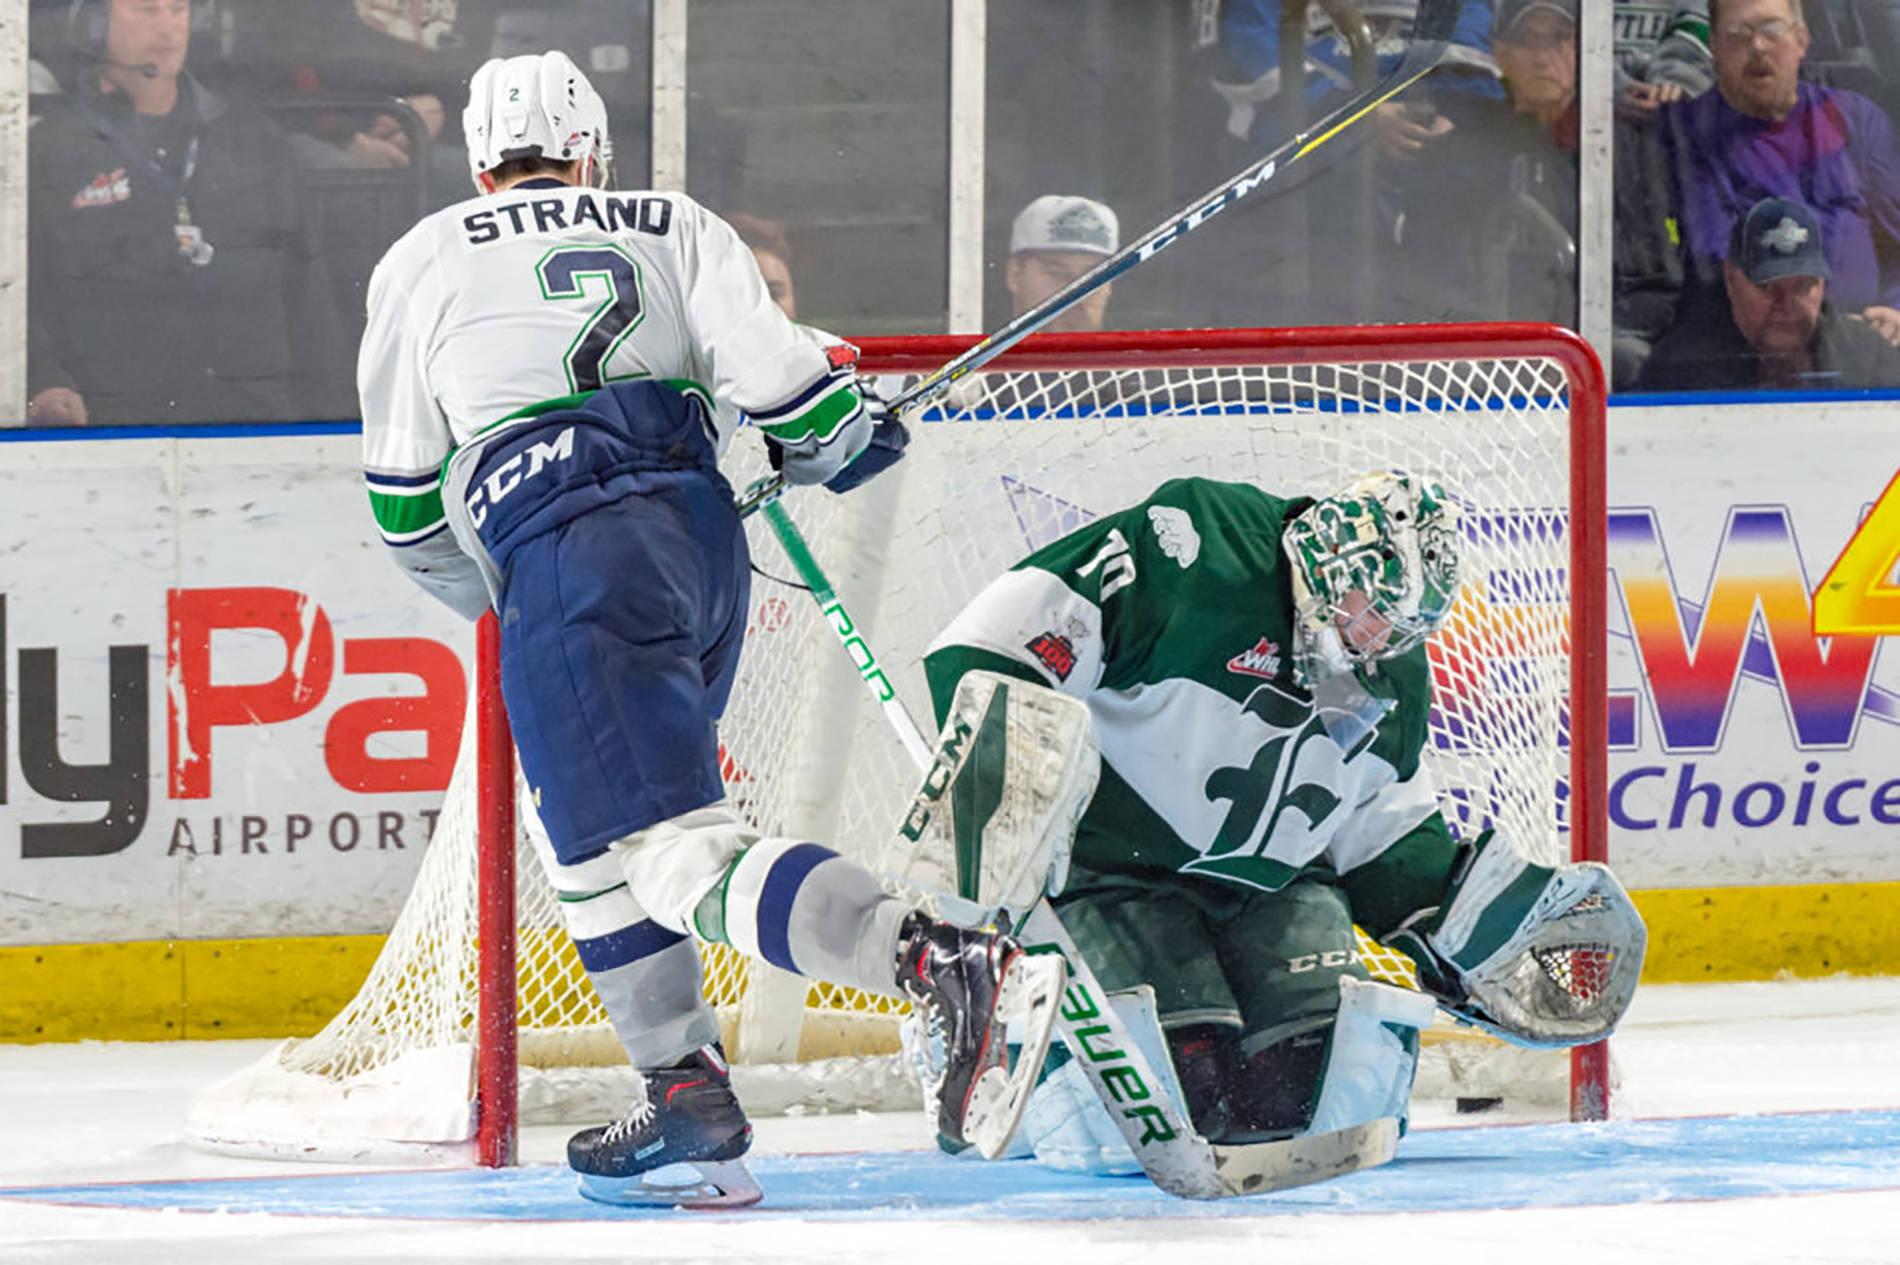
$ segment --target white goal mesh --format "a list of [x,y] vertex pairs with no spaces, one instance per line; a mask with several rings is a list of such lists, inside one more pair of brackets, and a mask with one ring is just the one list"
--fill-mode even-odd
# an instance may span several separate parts
[[[1163,480],[1188,476],[1252,482],[1277,493],[1325,495],[1371,469],[1402,468],[1439,480],[1463,506],[1468,583],[1450,622],[1431,645],[1436,703],[1426,757],[1456,833],[1493,826],[1552,860],[1571,851],[1569,707],[1573,622],[1600,643],[1601,605],[1580,601],[1570,582],[1572,479],[1601,453],[1576,451],[1572,434],[1600,433],[1601,400],[1576,398],[1574,341],[1553,330],[1469,327],[1432,336],[1414,331],[1270,331],[1042,338],[963,382],[912,420],[912,446],[893,472],[842,498],[811,489],[784,501],[903,704],[926,725],[931,711],[919,664],[923,649],[974,592],[1029,551],[1098,515],[1143,499]],[[426,1145],[468,1137],[476,960],[473,771],[459,767],[417,884],[361,994],[314,1039],[294,1043],[194,1105],[193,1132],[228,1148],[295,1153],[274,1139],[301,1133],[303,1149],[373,1158],[365,1133]],[[738,808],[767,834],[809,837],[881,867],[905,863],[884,849],[918,776],[769,531],[753,520],[755,567],[747,648],[722,736],[727,788]],[[719,1007],[749,1108],[915,1105],[890,1054],[896,1047],[893,1001],[799,980],[708,946],[705,991]],[[608,1117],[626,1094],[624,1059],[561,928],[551,891],[525,843],[517,863],[523,1120]],[[873,340],[863,364],[889,393],[964,345],[944,340]],[[762,470],[756,442],[741,434],[728,471],[739,489]],[[1361,939],[1373,973],[1407,983],[1402,960]],[[358,1118],[400,1108],[388,1124]]]

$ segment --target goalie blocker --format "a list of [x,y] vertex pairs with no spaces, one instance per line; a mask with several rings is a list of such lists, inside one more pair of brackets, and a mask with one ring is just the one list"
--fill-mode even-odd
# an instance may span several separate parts
[[921,787],[900,825],[891,870],[935,894],[955,894],[966,917],[989,917],[1000,908],[1013,925],[1044,895],[1053,894],[1065,885],[1076,822],[1094,794],[1100,771],[1099,752],[1087,706],[1067,695],[991,671],[971,671],[961,678]]
[[[1066,696],[990,672],[971,673],[961,682],[921,786],[899,828],[891,868],[919,887],[926,905],[950,920],[1012,928],[1021,914],[1063,883],[1076,822],[1094,792],[1100,760],[1086,708]],[[980,1062],[995,1069],[982,1089],[980,1120],[967,1138],[986,1158],[998,1158],[1014,1133],[1046,1056],[1053,1030],[1058,963],[1039,958],[1035,968],[1050,971],[1047,1009],[1036,1022],[1018,1022],[1011,1030],[1021,1044],[1013,1067],[986,1051]],[[954,1034],[912,1015],[902,1039],[924,1089],[926,1106],[947,1100],[955,1079]]]

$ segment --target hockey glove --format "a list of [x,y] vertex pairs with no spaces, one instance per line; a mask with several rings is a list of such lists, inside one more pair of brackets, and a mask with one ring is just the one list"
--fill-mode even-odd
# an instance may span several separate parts
[[871,442],[874,426],[870,409],[861,401],[824,436],[809,428],[794,436],[777,435],[768,430],[764,434],[770,465],[792,486],[802,486],[823,483],[840,474]]
[[873,423],[872,435],[864,449],[838,473],[825,482],[826,489],[839,495],[850,491],[896,464],[901,458],[910,438],[908,430],[886,403],[870,389],[867,383],[860,381],[857,388]]
[[1385,941],[1417,962],[1419,986],[1459,1017],[1520,1046],[1551,1048],[1593,1043],[1609,1036],[1633,997],[1647,941],[1641,917],[1608,867],[1592,862],[1552,867],[1535,864],[1489,831],[1464,851],[1443,905],[1419,911]]

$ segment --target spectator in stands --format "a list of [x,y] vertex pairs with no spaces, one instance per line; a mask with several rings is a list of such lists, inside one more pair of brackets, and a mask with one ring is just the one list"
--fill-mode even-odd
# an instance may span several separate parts
[[1490,41],[1506,92],[1502,101],[1467,92],[1429,91],[1425,103],[1442,123],[1415,157],[1386,163],[1383,176],[1398,209],[1391,234],[1397,252],[1384,269],[1389,315],[1408,318],[1539,319],[1569,323],[1575,320],[1575,232],[1578,212],[1576,0],[1500,0]]
[[1833,301],[1844,310],[1861,314],[1890,341],[1900,346],[1900,167],[1890,123],[1878,106],[1854,92],[1802,81],[1799,75],[1809,38],[1798,0],[1709,0],[1716,91],[1663,107],[1658,122],[1692,283],[1706,290],[1720,288],[1728,237],[1734,221],[1765,196],[1796,198],[1811,207],[1824,227]]
[[1723,267],[1727,304],[1714,319],[1687,319],[1670,329],[1656,344],[1639,384],[1644,389],[1670,390],[1687,389],[1832,387],[1854,388],[1900,385],[1900,353],[1863,320],[1837,312],[1827,300],[1831,272],[1821,218],[1803,203],[1773,196],[1757,203],[1734,225]]
[[724,217],[752,251],[766,283],[769,296],[788,318],[796,320],[796,294],[789,264],[790,250],[782,225],[774,221],[736,211]]
[[188,0],[80,0],[71,11],[78,74],[30,133],[29,421],[40,425],[271,420],[350,414],[348,358],[336,340],[328,285],[306,235],[283,134],[263,116],[209,92],[184,70],[191,32]]
[[[1081,196],[1049,194],[1033,200],[1018,215],[1012,225],[1005,279],[1012,301],[1013,315],[1022,315],[1086,273],[1119,248],[1119,225],[1114,211],[1103,203]],[[1051,332],[1089,332],[1103,329],[1112,285],[1103,285],[1043,328]]]
[[[403,168],[426,164],[443,174],[443,191],[461,197],[466,183],[459,137],[442,135],[452,122],[443,102],[460,100],[496,29],[495,0],[458,0],[454,3],[352,3],[348,0],[227,0],[233,6],[236,52],[231,70],[262,100],[311,102],[399,100],[413,111],[423,134],[415,137],[396,116],[352,109],[291,115],[291,126],[322,138],[335,148],[331,160],[366,168]],[[411,154],[416,144],[426,144],[429,154]]]
[[[221,0],[234,11],[238,34],[233,61],[262,100],[319,103],[395,98],[414,112],[414,119],[359,109],[306,110],[279,116],[284,123],[323,138],[330,152],[300,151],[307,163],[426,171],[431,206],[444,206],[467,196],[466,163],[458,109],[444,109],[464,99],[469,78],[482,61],[560,48],[576,60],[606,102],[617,143],[613,165],[637,185],[649,165],[645,137],[649,98],[648,0]],[[702,200],[716,203],[730,193],[729,157],[708,142],[727,122],[696,97],[688,106],[695,147],[694,186]]]
[[[1280,0],[1228,0],[1218,5],[1196,5],[1205,16],[1197,21],[1190,49],[1209,72],[1209,83],[1225,108],[1226,135],[1256,147],[1280,137],[1285,119],[1276,115],[1281,73],[1279,39],[1283,5]],[[1352,40],[1320,5],[1313,4],[1305,16],[1304,99],[1315,104],[1352,88]],[[1441,66],[1440,79],[1456,79],[1458,88],[1496,97],[1496,68],[1489,54],[1490,6],[1483,0],[1463,0]],[[1392,70],[1415,29],[1417,0],[1363,0],[1350,10],[1365,22],[1381,75]],[[1374,125],[1389,156],[1414,150],[1430,138],[1432,127],[1391,104],[1375,111]]]
[[[378,114],[367,127],[353,131],[342,148],[353,165],[365,167],[409,167],[417,159],[410,152],[412,141],[401,120],[392,114]],[[434,94],[425,92],[394,98],[414,111],[429,144],[433,145],[442,132],[446,117],[442,100]]]
[[1709,42],[1708,0],[1615,0],[1615,77],[1618,111],[1629,117],[1648,117],[1663,105],[1705,92],[1715,82]]

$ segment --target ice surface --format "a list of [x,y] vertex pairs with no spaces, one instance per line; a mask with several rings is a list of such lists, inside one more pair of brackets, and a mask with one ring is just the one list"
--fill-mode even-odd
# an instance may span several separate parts
[[[1524,1112],[1457,1118],[1446,1108],[1422,1108],[1395,1164],[1303,1192],[1208,1206],[1167,1201],[1142,1181],[1068,1179],[1024,1164],[972,1166],[938,1158],[921,1114],[760,1119],[755,1154],[768,1197],[756,1214],[661,1214],[630,1223],[569,1199],[566,1173],[543,1168],[508,1174],[370,1172],[203,1155],[183,1143],[185,1094],[256,1056],[265,1042],[0,1046],[0,1188],[63,1188],[28,1199],[0,1189],[0,1262],[39,1262],[408,1261],[875,1262],[1220,1262],[1483,1262],[1900,1262],[1900,980],[1835,980],[1643,989],[1614,1047],[1622,1081],[1609,1127],[1508,1127],[1538,1119]],[[558,1162],[566,1128],[528,1130],[522,1156],[529,1165]]]

